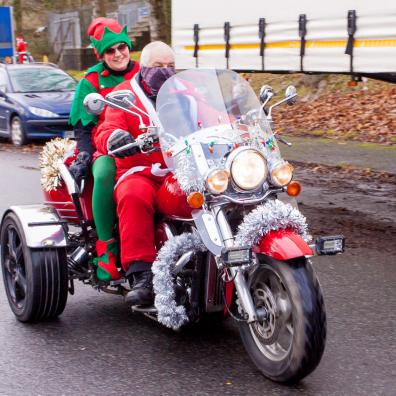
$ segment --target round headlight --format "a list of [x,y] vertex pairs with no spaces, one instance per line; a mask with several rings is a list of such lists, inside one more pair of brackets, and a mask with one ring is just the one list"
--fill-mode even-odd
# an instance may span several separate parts
[[287,162],[284,162],[274,167],[271,172],[271,180],[275,185],[280,186],[284,186],[288,184],[292,180],[293,172],[293,166]]
[[267,178],[268,172],[266,161],[262,155],[258,151],[250,149],[242,151],[236,155],[231,164],[231,174],[233,181],[236,185],[238,187],[244,190],[254,190],[264,183],[265,179]]
[[206,182],[208,188],[211,193],[216,194],[221,194],[227,189],[229,181],[229,172],[226,170],[222,169],[218,169],[210,172],[207,177]]

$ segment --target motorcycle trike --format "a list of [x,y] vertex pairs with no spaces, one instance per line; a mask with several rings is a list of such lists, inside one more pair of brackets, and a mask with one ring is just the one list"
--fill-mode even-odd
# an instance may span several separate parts
[[[282,103],[294,103],[296,92],[292,86],[287,89],[285,98],[269,107],[274,94],[270,87],[262,88],[260,101],[248,83],[235,72],[227,70],[194,70],[180,72],[166,81],[158,94],[155,113],[150,114],[150,125],[143,125],[141,110],[134,105],[135,98],[131,91],[114,91],[104,98],[97,94],[88,95],[84,103],[90,111],[98,113],[107,105],[121,109],[140,119],[142,133],[136,141],[116,150],[122,150],[132,145],[144,153],[161,150],[169,171],[157,194],[155,226],[157,257],[152,267],[155,301],[154,306],[132,306],[133,311],[142,313],[172,329],[178,329],[206,318],[230,317],[237,322],[243,344],[252,361],[266,377],[279,382],[294,382],[303,378],[315,369],[323,354],[326,337],[326,314],[321,288],[312,264],[312,257],[318,254],[335,254],[344,251],[344,238],[340,236],[318,237],[314,242],[309,234],[306,219],[296,207],[281,200],[282,196],[296,196],[300,190],[300,184],[293,180],[293,167],[282,158],[278,145],[283,140],[274,132],[272,109]],[[65,308],[68,293],[74,293],[74,282],[78,280],[101,291],[123,295],[128,292],[129,286],[124,276],[118,281],[102,281],[97,278],[94,264],[96,235],[91,208],[91,181],[87,180],[84,187],[77,185],[68,170],[74,146],[72,141],[57,140],[47,144],[42,155],[42,181],[45,198],[44,204],[10,207],[4,214],[1,225],[1,263],[5,287],[10,307],[19,321],[26,322],[46,320],[59,316]]]

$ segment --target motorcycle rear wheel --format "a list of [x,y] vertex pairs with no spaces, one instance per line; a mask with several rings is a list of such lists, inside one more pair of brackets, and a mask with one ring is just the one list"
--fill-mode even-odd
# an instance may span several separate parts
[[66,261],[66,252],[64,248],[44,248],[36,249],[27,247],[23,230],[16,215],[12,212],[7,214],[3,221],[0,233],[1,254],[0,258],[5,289],[10,307],[17,319],[22,322],[36,322],[55,318],[63,312],[66,304],[68,293],[68,277]]
[[239,326],[241,338],[247,352],[254,363],[264,376],[274,381],[284,383],[296,383],[313,371],[319,363],[324,352],[326,337],[326,316],[324,302],[321,288],[313,268],[307,259],[301,258],[287,262],[278,261],[261,256],[259,266],[249,276],[248,282],[256,308],[265,308],[268,313],[267,320],[250,324],[240,321]]

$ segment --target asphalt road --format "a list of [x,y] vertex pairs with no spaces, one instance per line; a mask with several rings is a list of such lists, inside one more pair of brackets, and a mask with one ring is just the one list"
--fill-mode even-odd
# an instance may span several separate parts
[[[359,229],[349,230],[357,239],[353,247],[341,256],[316,258],[314,262],[324,293],[328,316],[328,341],[322,360],[317,370],[296,386],[283,386],[267,380],[259,374],[247,356],[239,339],[237,329],[231,319],[222,324],[203,324],[174,333],[149,319],[130,312],[119,297],[96,292],[88,286],[77,285],[75,296],[70,296],[64,314],[56,321],[32,325],[22,324],[16,321],[8,306],[2,282],[0,288],[0,395],[101,395],[105,394],[152,395],[329,395],[394,395],[396,391],[396,287],[396,254],[393,249],[375,249],[376,241],[382,238],[373,231],[370,235],[372,245],[359,242]],[[12,204],[36,203],[41,201],[36,155],[26,153],[0,151],[0,213]],[[307,189],[302,208],[313,221],[326,210],[318,199],[317,190]],[[336,223],[332,231],[338,231]]]

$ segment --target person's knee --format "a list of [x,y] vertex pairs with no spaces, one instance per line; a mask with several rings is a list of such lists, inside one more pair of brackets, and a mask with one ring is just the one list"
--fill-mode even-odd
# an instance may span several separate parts
[[130,188],[123,193],[122,199],[127,202],[132,202],[137,204],[138,205],[147,205],[151,203],[151,199],[150,195],[146,192],[145,194],[140,192],[139,189]]
[[117,201],[120,206],[125,205],[129,206],[132,205],[136,208],[140,208],[144,210],[150,209],[154,207],[154,191],[149,184],[144,181],[137,180],[134,184],[128,181],[123,185],[123,183],[117,188],[116,193],[119,199]]
[[115,174],[115,170],[110,168],[103,168],[101,169],[94,169],[93,172],[94,182],[99,184],[100,185],[108,185],[106,184],[113,186],[114,184]]

